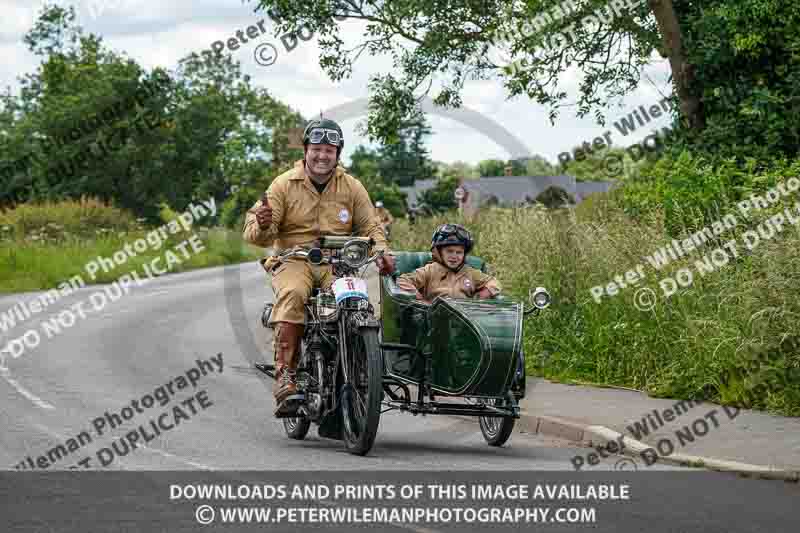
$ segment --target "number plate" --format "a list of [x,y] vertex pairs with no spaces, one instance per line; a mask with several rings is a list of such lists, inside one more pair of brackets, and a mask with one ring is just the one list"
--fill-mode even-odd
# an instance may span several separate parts
[[360,278],[344,277],[336,280],[332,286],[337,305],[340,304],[343,299],[351,297],[366,299],[368,299],[368,293],[366,281]]

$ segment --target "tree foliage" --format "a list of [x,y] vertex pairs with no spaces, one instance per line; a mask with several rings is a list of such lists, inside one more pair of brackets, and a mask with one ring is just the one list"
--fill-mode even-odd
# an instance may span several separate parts
[[[565,3],[561,0],[395,0],[388,2],[353,0],[258,0],[260,9],[277,8],[284,22],[279,31],[289,31],[304,24],[317,33],[322,51],[320,64],[334,81],[350,76],[357,59],[364,52],[393,58],[386,72],[375,74],[371,81],[371,109],[367,130],[374,140],[392,137],[404,119],[412,115],[419,99],[436,87],[435,103],[446,106],[460,107],[462,89],[466,81],[500,78],[510,96],[523,95],[549,108],[553,122],[563,106],[573,106],[580,117],[593,113],[600,125],[604,123],[603,110],[640,86],[644,68],[660,58],[668,59],[682,131],[687,141],[724,155],[767,157],[772,147],[793,158],[798,152],[798,107],[800,3],[783,0],[623,0],[582,0]],[[341,39],[335,16],[367,22],[363,40],[355,47]],[[561,88],[565,72],[579,72],[578,95],[569,95]],[[560,5],[570,5],[565,14],[555,10]],[[744,119],[746,126],[742,132],[735,129]]]
[[[301,154],[286,151],[286,142],[279,134],[303,121],[301,117],[260,89],[254,88],[230,58],[200,57],[195,53],[184,58],[175,73],[159,69],[148,72],[131,59],[105,47],[100,37],[86,33],[75,22],[74,8],[64,9],[58,6],[46,8],[24,39],[32,52],[44,58],[38,70],[23,77],[19,95],[3,94],[0,102],[0,206],[30,201],[73,199],[88,195],[112,202],[156,222],[161,201],[181,211],[192,201],[214,197],[221,205],[236,188],[239,198],[229,200],[236,204],[254,203],[280,165]],[[149,98],[140,97],[149,86]]]

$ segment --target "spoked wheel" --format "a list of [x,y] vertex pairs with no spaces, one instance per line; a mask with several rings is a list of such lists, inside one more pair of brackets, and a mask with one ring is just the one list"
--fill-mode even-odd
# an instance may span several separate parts
[[383,366],[382,355],[379,347],[377,330],[369,328],[361,328],[359,332],[354,332],[348,341],[348,364],[347,375],[350,381],[344,384],[341,397],[341,402],[344,425],[344,441],[348,452],[358,455],[366,455],[373,446],[379,425],[383,392]]
[[[515,419],[510,417],[497,417],[481,416],[479,419],[479,425],[485,439],[490,446],[502,446],[510,437],[515,424]],[[494,399],[487,402],[488,405],[501,407],[502,406],[511,407],[509,400]]]
[[283,418],[283,423],[286,434],[290,438],[298,440],[303,440],[306,436],[310,428],[311,421],[305,417],[292,417],[290,418]]

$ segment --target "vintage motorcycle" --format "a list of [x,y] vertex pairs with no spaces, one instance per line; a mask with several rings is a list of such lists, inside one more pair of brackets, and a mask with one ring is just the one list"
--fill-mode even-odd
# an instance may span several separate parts
[[[422,266],[431,260],[430,252],[394,252],[397,272],[392,276],[381,276],[381,321],[377,319],[369,297],[363,270],[381,254],[369,255],[371,239],[351,237],[322,237],[318,249],[286,251],[280,261],[302,258],[316,264],[332,264],[335,281],[329,290],[315,290],[306,306],[306,326],[297,373],[297,410],[283,419],[284,430],[291,439],[304,439],[312,422],[320,425],[320,436],[342,439],[350,453],[366,455],[374,443],[383,408],[415,414],[478,416],[480,430],[488,444],[501,447],[509,438],[520,412],[519,401],[525,394],[525,361],[523,347],[523,318],[549,307],[550,297],[544,287],[529,291],[530,309],[502,297],[486,300],[437,298],[430,305],[416,300],[415,295],[398,288],[396,276]],[[479,257],[468,256],[466,262],[485,273],[487,266]],[[262,364],[255,367],[274,378],[274,366]],[[271,304],[267,304],[261,320],[267,328]],[[458,401],[439,401],[437,397],[451,398]],[[410,387],[416,387],[416,398],[412,397]]]
[[[363,276],[364,268],[381,256],[382,252],[369,256],[372,239],[356,237],[322,236],[318,247],[307,250],[290,250],[278,257],[281,262],[297,258],[306,260],[316,265],[332,264],[335,280],[329,290],[315,289],[305,307],[305,329],[296,375],[298,394],[286,399],[297,404],[296,412],[283,418],[284,429],[290,438],[301,440],[306,436],[312,422],[320,425],[320,435],[343,439],[348,452],[359,455],[365,455],[373,445],[379,425],[383,395],[383,360],[379,343],[380,325],[368,297],[367,283]],[[261,364],[255,366],[274,379],[274,366]],[[261,323],[267,328],[272,304],[266,304]]]

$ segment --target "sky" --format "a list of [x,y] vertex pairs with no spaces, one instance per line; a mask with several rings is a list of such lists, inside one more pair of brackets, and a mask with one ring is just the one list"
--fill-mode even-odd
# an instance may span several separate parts
[[[86,31],[102,36],[107,47],[125,53],[146,68],[163,67],[174,70],[180,59],[189,53],[209,50],[215,41],[225,41],[262,20],[266,32],[239,44],[238,50],[224,50],[242,63],[243,73],[251,75],[251,84],[266,88],[272,96],[308,118],[332,108],[368,97],[368,82],[371,75],[387,72],[392,63],[385,57],[371,57],[365,52],[356,64],[352,78],[333,83],[319,65],[319,52],[315,35],[288,52],[280,38],[274,36],[274,24],[264,12],[254,12],[257,2],[253,0],[56,0],[61,5],[74,5],[78,22]],[[638,89],[605,111],[607,122],[604,127],[596,124],[592,115],[579,119],[571,108],[564,109],[554,125],[548,120],[548,109],[523,96],[509,99],[500,79],[467,82],[462,92],[463,106],[500,125],[524,145],[530,154],[538,154],[556,164],[558,155],[611,130],[614,146],[627,146],[642,139],[653,130],[669,124],[670,118],[663,114],[625,137],[612,125],[642,105],[648,109],[670,93],[668,62],[657,57],[646,70],[647,76]],[[18,77],[36,70],[40,60],[30,52],[21,40],[33,23],[43,0],[0,0],[3,23],[0,27],[0,88],[10,87],[15,95],[19,89]],[[508,159],[513,156],[508,149],[471,126],[437,114],[428,114],[432,132],[427,143],[432,159],[447,162],[463,161],[473,164],[485,159]],[[364,114],[341,121],[345,138],[343,158],[346,162],[356,145],[369,145],[368,139],[357,133],[356,126],[366,118]],[[361,42],[365,25],[360,20],[339,22],[342,38],[351,46]],[[580,77],[575,70],[562,74],[560,87],[575,101]],[[263,63],[275,60],[270,66],[260,65],[255,58],[257,49]],[[271,43],[277,53],[277,58],[269,47],[262,43]]]

